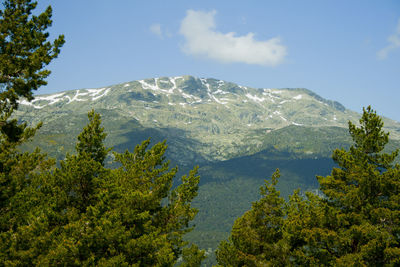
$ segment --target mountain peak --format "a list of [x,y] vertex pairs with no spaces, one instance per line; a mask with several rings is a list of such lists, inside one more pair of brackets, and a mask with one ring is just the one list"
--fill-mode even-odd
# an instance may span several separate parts
[[150,91],[152,95],[181,96],[187,100],[183,103],[188,104],[214,102],[218,104],[224,105],[238,97],[245,97],[247,101],[258,103],[268,102],[273,104],[277,101],[281,104],[298,100],[301,100],[303,95],[310,96],[323,103],[345,112],[344,106],[337,102],[324,99],[318,95],[307,89],[301,88],[284,88],[280,89],[272,88],[253,88],[212,78],[199,78],[192,76],[186,75],[184,76],[151,78],[105,87],[93,89],[82,89],[66,91],[58,93],[46,95],[38,95],[30,102],[24,99],[20,101],[20,105],[29,106],[35,109],[41,109],[47,106],[51,106],[57,103],[70,104],[74,102],[93,102],[101,99],[114,91],[121,94],[121,86],[126,92],[135,91]]
[[[146,128],[152,128],[175,129],[184,132],[186,137],[203,144],[204,150],[214,146],[214,157],[224,159],[223,155],[215,149],[233,151],[235,146],[248,145],[258,146],[263,138],[272,131],[289,126],[306,127],[328,127],[333,126],[347,128],[348,120],[357,123],[360,115],[355,112],[348,110],[338,102],[324,99],[308,89],[300,88],[254,88],[212,78],[199,78],[191,76],[177,76],[175,77],[160,77],[128,82],[102,88],[73,90],[47,95],[38,95],[30,102],[21,99],[19,113],[24,120],[33,123],[40,121],[50,122],[54,120],[71,120],[65,117],[83,116],[92,108],[101,113],[113,114],[111,120],[132,121]],[[391,137],[398,138],[400,134],[400,124],[386,118],[385,123],[386,128],[391,130]]]

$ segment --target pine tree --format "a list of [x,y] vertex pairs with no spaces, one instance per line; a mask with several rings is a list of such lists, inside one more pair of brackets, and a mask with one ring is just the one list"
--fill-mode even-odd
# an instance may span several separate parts
[[[252,209],[236,220],[229,240],[221,243],[217,253],[218,262],[225,266],[388,266],[400,266],[400,165],[394,163],[399,150],[389,153],[382,152],[390,135],[382,130],[383,124],[382,119],[369,107],[364,110],[358,127],[349,121],[349,131],[354,143],[349,150],[337,149],[333,152],[333,158],[339,167],[333,169],[331,175],[324,177],[317,177],[323,196],[307,192],[304,197],[297,189],[291,197],[289,201],[280,212],[276,212],[279,205],[260,206],[259,203],[279,203],[276,193],[263,196],[261,200],[252,205]],[[268,192],[276,192],[274,182],[266,188]],[[270,232],[275,225],[280,227],[274,231],[276,239]],[[274,214],[279,216],[261,216],[258,214]]]
[[[17,167],[13,166],[19,163],[18,157],[22,156],[17,150],[18,146],[32,137],[41,124],[37,125],[36,127],[30,128],[25,124],[19,124],[17,119],[10,119],[14,109],[17,108],[19,97],[26,97],[29,101],[33,98],[32,91],[37,89],[41,86],[46,84],[45,78],[50,74],[50,70],[42,69],[51,62],[51,60],[57,57],[64,42],[64,36],[60,35],[52,44],[48,40],[49,34],[45,31],[52,23],[51,19],[52,11],[50,6],[38,16],[31,15],[38,3],[27,0],[7,0],[3,2],[4,9],[0,10],[0,149],[0,185],[1,189],[0,202],[0,212],[4,211],[4,206],[6,206],[6,200],[11,198],[15,193],[17,188],[22,189],[26,181],[13,181],[12,169]],[[32,157],[38,156],[38,150]],[[30,168],[35,168],[35,164],[32,164]]]
[[54,174],[56,176],[61,176],[57,179],[63,181],[63,186],[69,196],[69,204],[80,210],[80,212],[85,212],[86,208],[95,201],[95,192],[100,185],[102,177],[106,171],[104,168],[104,161],[111,148],[106,148],[103,143],[107,135],[101,125],[101,119],[100,115],[91,110],[88,114],[89,123],[85,126],[83,130],[78,136],[78,141],[76,145],[76,155],[67,155],[66,160],[60,162],[61,168],[56,170]]
[[188,225],[198,211],[191,207],[191,201],[197,194],[199,178],[196,174],[196,168],[182,178],[181,184],[173,189],[172,184],[178,168],[170,168],[164,154],[167,148],[165,142],[149,147],[151,141],[147,140],[135,147],[134,152],[114,153],[116,169],[110,169],[103,166],[103,161],[109,150],[103,144],[105,136],[99,115],[92,111],[88,113],[89,123],[78,137],[76,148],[76,155],[68,155],[54,171],[44,173],[38,177],[35,188],[30,193],[34,198],[39,200],[38,205],[28,212],[29,224],[17,228],[14,234],[15,238],[11,242],[7,260],[12,264],[47,266],[52,265],[84,266],[95,265],[126,266],[130,265],[145,266],[174,266],[182,257],[184,266],[198,266],[204,257],[204,252],[184,241],[182,236],[193,228]]
[[60,47],[64,44],[64,37],[62,34],[52,42],[48,41],[49,33],[45,31],[52,23],[52,10],[50,6],[42,13],[37,16],[31,14],[38,4],[29,0],[5,0],[3,4],[5,9],[0,10],[0,79],[1,102],[8,99],[12,107],[16,109],[18,98],[22,96],[29,100],[33,99],[33,90],[37,90],[40,86],[48,84],[45,80],[49,75],[50,71],[43,68],[57,57],[60,51]]
[[111,148],[107,149],[103,143],[107,135],[104,131],[104,129],[101,125],[101,119],[100,114],[94,112],[94,110],[92,110],[88,113],[89,123],[78,136],[78,142],[76,145],[76,150],[79,156],[86,154],[91,158],[97,162],[104,166],[104,161]]
[[[10,119],[14,109],[18,106],[19,97],[25,97],[30,101],[33,97],[31,92],[46,84],[45,78],[49,75],[50,71],[42,69],[58,56],[65,39],[61,34],[52,44],[48,40],[49,34],[45,31],[51,24],[51,7],[47,8],[44,12],[37,16],[31,15],[37,4],[27,0],[7,0],[3,2],[4,9],[0,10],[0,190],[0,214],[3,219],[10,199],[26,185],[28,179],[23,179],[21,173],[19,179],[14,177],[13,170],[20,169],[21,163],[20,156],[29,161],[29,156],[18,152],[17,147],[31,138],[41,125],[31,128],[24,124],[19,124],[17,119]],[[30,173],[44,159],[37,150],[30,156],[37,159],[36,163],[30,162],[29,167],[25,163],[23,169]]]
[[388,154],[382,151],[388,142],[388,134],[382,130],[383,124],[382,120],[370,106],[363,112],[359,127],[349,122],[349,131],[354,143],[349,150],[339,149],[334,151],[333,158],[340,168],[334,168],[331,175],[326,177],[318,177],[322,192],[326,195],[328,204],[338,210],[337,226],[335,230],[338,234],[342,245],[336,248],[336,260],[338,264],[345,265],[356,260],[361,264],[371,265],[400,264],[400,165],[393,163],[398,155],[399,149]]
[[228,241],[222,241],[216,253],[218,263],[223,266],[286,266],[289,261],[287,248],[283,243],[284,207],[284,199],[279,196],[280,194],[275,187],[280,176],[279,169],[272,176],[271,181],[265,181],[265,185],[260,188],[261,195],[261,199],[253,203],[251,210],[247,211],[244,215],[236,220],[233,226],[231,234]]
[[29,211],[39,203],[32,192],[35,187],[38,173],[47,171],[55,163],[48,159],[37,149],[31,153],[21,153],[17,148],[34,136],[36,130],[40,128],[41,124],[30,128],[24,123],[19,123],[17,119],[11,119],[13,112],[17,107],[21,96],[29,100],[33,98],[32,91],[46,84],[45,80],[51,72],[44,69],[59,53],[65,37],[59,36],[52,44],[48,40],[49,34],[45,31],[51,24],[51,7],[37,16],[31,14],[37,4],[28,0],[7,0],[3,2],[4,7],[0,12],[0,262],[9,262],[9,251],[15,231],[20,227],[25,226],[29,223]]
[[[133,153],[127,151],[121,154],[114,153],[117,162],[121,164],[121,167],[112,171],[111,176],[114,182],[115,189],[114,209],[105,215],[111,220],[117,220],[119,224],[123,225],[125,230],[123,236],[127,239],[122,248],[126,256],[126,261],[130,264],[136,264],[140,266],[173,266],[182,254],[187,243],[182,238],[184,234],[192,230],[189,224],[198,211],[191,207],[191,202],[197,194],[199,178],[196,174],[197,168],[193,169],[189,174],[182,177],[180,185],[172,190],[173,179],[178,171],[177,167],[170,169],[169,162],[165,160],[164,154],[167,148],[165,142],[157,144],[149,148],[150,140],[146,140],[140,145],[136,146]],[[192,262],[200,262],[204,257],[204,252],[195,247],[185,250],[184,259]]]

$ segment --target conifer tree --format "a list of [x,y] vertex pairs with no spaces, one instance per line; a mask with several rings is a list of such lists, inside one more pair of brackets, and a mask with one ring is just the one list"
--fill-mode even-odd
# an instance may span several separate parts
[[91,110],[88,114],[89,123],[85,126],[83,130],[78,136],[78,141],[76,145],[76,155],[67,155],[66,160],[60,162],[61,168],[55,171],[55,176],[60,175],[59,179],[64,182],[63,186],[69,196],[69,203],[82,212],[85,212],[86,208],[95,201],[95,192],[99,186],[100,181],[98,181],[106,170],[104,168],[104,161],[111,148],[106,148],[103,142],[107,135],[101,125],[101,119],[100,115]]
[[349,131],[354,143],[349,150],[339,149],[334,151],[333,158],[340,168],[334,168],[330,176],[324,177],[318,177],[322,191],[327,198],[327,204],[337,209],[338,213],[336,221],[337,225],[334,229],[338,235],[341,245],[336,248],[335,254],[337,263],[343,265],[356,261],[361,264],[378,266],[387,264],[392,265],[400,264],[400,165],[393,163],[399,152],[398,148],[391,153],[382,152],[388,141],[389,134],[384,132],[382,120],[370,106],[364,109],[359,128],[349,121]]
[[13,112],[18,106],[21,96],[29,100],[33,98],[32,91],[46,84],[45,80],[51,71],[44,69],[59,53],[65,38],[61,35],[52,42],[48,42],[49,34],[45,31],[52,23],[51,19],[52,11],[49,6],[42,14],[32,16],[32,12],[38,4],[29,0],[6,0],[1,2],[4,6],[0,11],[0,262],[7,262],[9,253],[11,238],[18,227],[28,224],[29,218],[29,211],[38,203],[34,196],[30,194],[36,180],[37,174],[48,169],[53,165],[53,161],[48,159],[37,149],[31,153],[22,153],[18,150],[18,146],[32,138],[41,124],[34,127],[29,127],[24,123],[19,123],[17,119],[11,119]]
[[88,113],[89,123],[78,137],[76,148],[77,155],[68,155],[54,171],[44,173],[38,177],[35,190],[31,190],[31,195],[40,202],[28,212],[29,224],[15,229],[15,241],[11,241],[7,259],[12,264],[45,266],[52,265],[84,266],[93,265],[126,266],[130,265],[143,266],[174,266],[181,258],[184,266],[198,266],[205,254],[195,246],[188,247],[182,236],[193,228],[188,225],[198,211],[191,206],[191,201],[197,194],[199,178],[196,174],[196,168],[182,178],[181,184],[173,189],[172,184],[178,168],[170,168],[164,154],[167,148],[165,142],[149,147],[151,141],[147,140],[135,147],[134,152],[114,153],[115,161],[119,168],[109,169],[103,166],[103,161],[109,149],[105,148],[103,143],[105,136],[99,115],[92,111]]
[[33,10],[37,7],[37,3],[30,0],[6,0],[2,3],[4,7],[0,12],[0,89],[1,95],[0,101],[7,99],[13,108],[17,107],[17,101],[19,97],[24,97],[29,100],[33,99],[33,90],[37,90],[39,87],[48,84],[45,80],[50,74],[49,70],[44,69],[53,59],[57,57],[60,51],[60,47],[64,44],[64,36],[60,35],[51,43],[49,40],[49,33],[45,31],[52,23],[52,10],[49,5],[45,11],[38,15],[32,15]]
[[[51,24],[52,11],[50,7],[37,16],[31,14],[38,4],[28,0],[7,0],[2,3],[4,8],[0,10],[0,149],[0,214],[4,209],[6,202],[16,193],[15,188],[23,189],[25,181],[18,182],[13,179],[12,170],[19,162],[18,157],[22,156],[17,150],[18,145],[26,141],[33,136],[41,124],[31,128],[24,124],[19,124],[17,119],[10,119],[14,109],[18,106],[19,97],[25,97],[30,101],[33,97],[31,92],[46,84],[45,78],[50,74],[49,70],[42,69],[57,57],[64,42],[64,36],[60,35],[53,43],[48,41],[49,35],[46,30]],[[30,170],[35,168],[35,164],[31,164]],[[38,150],[32,157],[38,156]]]
[[101,119],[100,114],[94,112],[94,110],[92,110],[88,113],[89,123],[78,136],[78,142],[76,145],[76,149],[78,156],[85,154],[88,154],[88,156],[97,162],[104,166],[104,161],[107,155],[111,148],[107,149],[104,145],[104,141],[107,135],[104,131],[104,129],[101,125]]
[[[277,218],[265,216],[263,220],[259,220],[260,206],[253,204],[252,209],[236,220],[229,240],[221,243],[217,253],[217,261],[224,266],[335,266],[400,266],[400,165],[395,163],[399,149],[387,154],[383,150],[388,141],[389,134],[384,132],[382,119],[368,106],[363,112],[359,126],[349,122],[349,131],[354,143],[349,150],[337,149],[333,152],[333,159],[338,165],[328,177],[317,177],[323,195],[318,195],[308,192],[303,197],[298,190],[291,196],[282,213]],[[277,220],[280,226],[275,232],[279,238],[275,239],[267,233]],[[264,196],[256,203],[269,202],[274,198]],[[265,214],[272,213],[277,209],[272,206],[266,206]],[[263,242],[268,237],[273,246],[266,246]],[[268,192],[276,192],[274,187],[275,183],[268,187]],[[262,235],[258,234],[261,228],[267,232]]]
[[283,239],[284,213],[284,199],[278,195],[280,194],[275,187],[280,176],[279,169],[272,176],[271,181],[265,181],[265,185],[260,188],[261,195],[261,199],[253,203],[251,210],[247,211],[244,215],[236,220],[233,226],[231,234],[228,241],[222,241],[216,253],[218,263],[223,266],[261,266],[265,265],[274,266],[286,266],[289,261],[287,247],[282,243]]

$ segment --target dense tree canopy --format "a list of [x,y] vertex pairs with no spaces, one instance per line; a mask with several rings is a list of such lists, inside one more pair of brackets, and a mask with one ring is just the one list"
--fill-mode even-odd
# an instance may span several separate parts
[[31,174],[47,165],[45,158],[38,149],[32,153],[20,153],[17,148],[22,143],[33,137],[40,124],[35,127],[27,127],[25,123],[20,124],[17,119],[11,119],[13,111],[18,105],[18,101],[21,96],[32,100],[32,91],[47,83],[45,79],[51,72],[44,69],[58,54],[65,38],[60,36],[52,43],[48,41],[49,35],[46,30],[52,23],[51,19],[52,11],[50,7],[37,16],[31,14],[38,3],[27,0],[7,0],[2,2],[4,8],[0,10],[0,191],[0,214],[1,218],[0,229],[8,228],[2,222],[7,222],[13,209],[10,201],[15,194],[30,183],[32,179],[27,179]]
[[383,150],[388,141],[389,134],[382,130],[383,122],[369,106],[363,113],[359,126],[349,122],[349,131],[354,143],[349,150],[337,149],[333,152],[333,158],[339,167],[333,169],[331,175],[324,177],[318,177],[322,194],[318,195],[308,192],[303,196],[296,190],[285,205],[274,186],[279,173],[274,173],[271,184],[268,180],[261,190],[262,198],[252,205],[252,209],[236,220],[229,240],[221,243],[217,252],[217,259],[220,265],[228,266],[285,266],[289,265],[300,266],[400,266],[400,165],[394,163],[399,150],[387,154]]
[[277,182],[280,174],[278,169],[272,176],[271,182],[265,180],[265,185],[260,188],[262,198],[258,201],[254,202],[251,210],[247,211],[244,215],[236,220],[232,229],[231,235],[228,241],[222,241],[217,252],[217,259],[220,264],[224,266],[262,266],[264,262],[268,261],[271,266],[284,266],[287,262],[285,247],[281,242],[283,236],[284,213],[283,211],[284,199],[279,196],[280,194],[275,188]]
[[48,158],[37,149],[33,152],[22,153],[18,149],[21,144],[32,138],[41,124],[31,128],[11,117],[19,102],[33,99],[33,91],[45,84],[50,71],[44,69],[59,53],[65,38],[61,35],[52,42],[48,41],[49,35],[46,30],[51,24],[51,6],[37,16],[31,14],[38,4],[29,0],[5,0],[0,15],[0,266],[52,266],[56,265],[71,266],[103,265],[112,266],[172,266],[178,262],[185,266],[198,266],[204,257],[204,252],[194,245],[189,246],[183,239],[183,235],[192,229],[189,224],[198,211],[191,207],[191,201],[197,194],[199,178],[196,174],[196,168],[183,177],[179,186],[172,188],[172,182],[178,169],[169,167],[164,155],[167,148],[165,142],[150,147],[149,139],[134,148],[134,152],[114,153],[113,157],[118,168],[112,169],[104,167],[104,161],[110,151],[103,143],[106,136],[101,125],[100,115],[92,111],[88,114],[89,122],[78,137],[75,155],[69,155],[56,166],[54,160]]
[[197,194],[199,179],[194,168],[187,176],[183,176],[179,186],[172,188],[173,179],[177,172],[177,168],[170,168],[164,156],[167,147],[165,142],[149,147],[151,141],[147,140],[135,147],[134,152],[114,153],[115,162],[120,167],[113,169],[105,168],[103,162],[108,151],[103,142],[106,135],[100,125],[100,116],[92,111],[89,114],[89,123],[79,136],[75,155],[67,155],[66,159],[60,162],[60,166],[53,169],[48,168],[31,176],[29,183],[19,190],[11,200],[13,212],[7,217],[12,220],[17,219],[21,221],[10,228],[10,222],[4,221],[4,229],[1,235],[2,241],[0,259],[10,265],[66,265],[70,266],[93,265],[126,266],[130,265],[145,266],[171,266],[183,258],[183,264],[187,266],[198,266],[204,257],[204,252],[199,250],[195,245],[188,247],[182,236],[193,228],[188,225],[198,211],[191,207],[191,201]]
[[38,149],[31,153],[22,153],[18,151],[18,146],[32,137],[41,124],[34,127],[29,127],[24,123],[19,123],[17,119],[11,119],[13,111],[18,105],[18,101],[21,96],[32,100],[32,91],[47,83],[45,79],[51,72],[44,69],[58,54],[65,38],[60,36],[52,43],[48,41],[49,35],[46,30],[51,24],[51,8],[49,7],[42,13],[37,16],[31,14],[37,3],[27,0],[2,0],[3,7],[0,11],[0,218],[0,230],[12,229],[21,221],[14,216],[17,208],[12,203],[15,195],[34,180],[30,177],[39,171],[47,169],[51,161],[46,160]]

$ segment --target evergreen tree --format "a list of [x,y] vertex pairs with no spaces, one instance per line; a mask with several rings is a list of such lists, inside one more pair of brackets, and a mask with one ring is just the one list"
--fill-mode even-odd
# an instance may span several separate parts
[[[12,171],[20,162],[17,157],[22,157],[17,148],[20,144],[30,139],[41,125],[31,128],[24,124],[19,124],[17,119],[10,119],[14,109],[18,106],[19,97],[25,97],[30,101],[33,97],[31,92],[46,84],[45,78],[50,74],[49,70],[42,69],[57,57],[64,42],[64,38],[61,34],[52,44],[48,40],[49,34],[45,31],[52,23],[51,19],[52,11],[50,7],[37,16],[31,15],[38,3],[27,0],[7,0],[2,3],[4,7],[0,12],[0,190],[0,215],[4,216],[4,207],[9,204],[5,203],[19,190],[25,186],[26,180],[22,179],[17,181],[13,178]],[[40,157],[39,162],[43,159],[37,150],[31,158]],[[38,163],[31,163],[30,167],[23,165],[31,171]],[[29,156],[25,154],[25,159]]]
[[101,119],[100,114],[94,112],[94,110],[92,110],[88,113],[89,123],[78,136],[78,142],[76,145],[76,150],[79,156],[86,154],[91,158],[97,162],[104,166],[104,161],[107,155],[111,148],[107,149],[103,143],[107,135],[104,131],[104,129],[101,125]]
[[[7,0],[2,3],[4,7],[0,12],[0,190],[0,214],[2,218],[7,218],[5,214],[10,208],[9,200],[29,182],[25,176],[37,167],[44,158],[37,149],[30,158],[29,154],[20,154],[16,148],[22,143],[30,139],[41,125],[31,128],[24,124],[19,124],[17,119],[10,119],[14,109],[18,107],[18,99],[22,96],[32,100],[32,91],[46,84],[45,78],[49,75],[50,71],[42,69],[47,65],[58,55],[64,42],[64,36],[59,36],[52,44],[48,40],[49,34],[45,31],[52,23],[51,19],[52,11],[50,6],[44,12],[37,16],[31,15],[38,3],[27,0]],[[26,161],[23,166],[26,173],[21,173],[22,157]],[[18,169],[20,178],[15,177],[14,171]]]
[[55,171],[55,175],[60,177],[56,179],[63,181],[63,187],[69,196],[69,204],[80,210],[80,212],[85,212],[87,206],[93,204],[96,188],[99,187],[99,181],[97,181],[106,170],[103,168],[105,159],[111,148],[106,148],[103,143],[107,135],[101,125],[101,116],[92,110],[88,114],[89,123],[85,126],[83,130],[78,136],[78,141],[76,145],[76,155],[67,155],[66,160],[60,162],[61,168]]
[[231,234],[228,241],[222,241],[216,253],[218,263],[223,266],[286,266],[289,261],[287,248],[283,243],[284,209],[284,199],[279,196],[280,194],[275,187],[280,176],[279,169],[272,176],[271,181],[265,181],[265,185],[260,188],[261,195],[261,199],[253,203],[251,210],[247,211],[244,215],[236,220],[233,226]]
[[[220,264],[232,266],[277,266],[281,265],[300,266],[400,266],[400,165],[394,163],[399,150],[389,153],[382,152],[390,135],[382,130],[383,122],[370,107],[364,110],[358,127],[349,121],[349,131],[354,143],[348,151],[344,149],[336,149],[332,156],[338,167],[333,169],[331,175],[324,177],[317,177],[323,196],[307,192],[304,197],[296,190],[281,213],[274,212],[278,206],[268,205],[263,214],[275,214],[280,216],[259,217],[260,206],[253,204],[252,209],[236,220],[229,240],[221,243],[217,253],[217,259]],[[258,203],[274,201],[278,203],[276,196],[271,198],[264,195]],[[279,230],[275,230],[275,238],[269,234],[271,227],[279,224]],[[276,192],[274,187],[276,182],[268,187],[268,192]],[[269,242],[274,245],[265,245],[265,240]]]
[[45,79],[51,72],[44,69],[58,54],[65,38],[60,36],[52,43],[48,41],[49,34],[45,31],[51,24],[51,8],[49,7],[42,13],[37,16],[31,14],[37,4],[28,0],[7,0],[2,2],[4,8],[0,10],[0,262],[8,262],[9,248],[16,229],[29,223],[29,211],[39,203],[31,192],[37,179],[38,173],[47,171],[53,165],[53,161],[48,159],[37,149],[31,153],[22,153],[18,150],[18,146],[32,138],[41,124],[34,127],[29,127],[24,123],[18,123],[18,119],[11,119],[13,112],[18,106],[19,97],[25,97],[30,101],[33,97],[31,92],[46,84]]
[[333,160],[338,164],[340,168],[334,168],[330,176],[324,177],[318,177],[322,191],[325,195],[327,204],[338,210],[335,229],[340,239],[341,245],[336,248],[335,257],[338,264],[344,265],[354,261],[371,266],[400,264],[400,165],[393,163],[400,150],[385,154],[383,150],[388,141],[389,134],[382,130],[383,122],[369,106],[363,113],[359,127],[349,122],[349,131],[354,143],[348,151],[341,149],[334,150]]
[[44,173],[38,177],[35,187],[31,191],[31,195],[40,202],[28,212],[29,224],[18,228],[14,233],[15,238],[10,243],[7,259],[11,264],[47,266],[52,265],[84,266],[91,265],[126,266],[130,265],[143,266],[173,266],[182,257],[184,266],[199,265],[205,254],[195,246],[187,247],[187,242],[183,241],[182,236],[193,228],[188,225],[198,211],[191,207],[191,201],[197,194],[199,179],[194,168],[187,176],[182,176],[182,184],[172,190],[172,183],[178,168],[170,168],[164,154],[167,148],[165,142],[149,147],[151,141],[147,140],[135,147],[134,152],[114,153],[115,161],[121,167],[111,170],[102,165],[108,150],[103,143],[105,135],[100,124],[100,116],[92,111],[88,113],[89,123],[78,137],[78,142],[76,146],[77,154],[67,156],[54,171]]
[[4,9],[0,10],[0,89],[1,95],[0,101],[2,102],[8,99],[11,106],[16,109],[18,97],[24,96],[29,100],[33,99],[33,90],[37,90],[40,86],[48,84],[45,80],[51,72],[43,68],[57,57],[64,42],[64,37],[62,34],[52,42],[48,41],[49,33],[45,31],[52,23],[52,10],[50,6],[42,13],[37,16],[31,14],[38,4],[29,0],[5,0],[3,3]]

